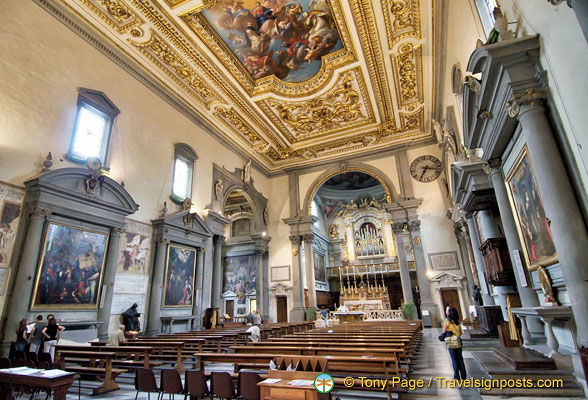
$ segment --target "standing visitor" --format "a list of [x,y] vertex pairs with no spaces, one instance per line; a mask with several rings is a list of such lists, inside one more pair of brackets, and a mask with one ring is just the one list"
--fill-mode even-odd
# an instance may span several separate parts
[[322,322],[322,327],[324,328],[329,326],[328,323],[328,313],[327,309],[323,309],[320,313]]
[[45,325],[43,321],[43,315],[38,315],[35,322],[33,327],[29,336],[30,344],[29,348],[29,352],[33,353],[38,354],[40,346],[43,342],[43,338],[42,331]]
[[26,344],[27,344],[27,326],[28,322],[26,319],[22,319],[19,323],[16,333],[15,350],[17,351],[24,352]]
[[448,335],[451,331],[451,336],[447,336],[445,340],[452,362],[454,373],[454,379],[458,380],[462,380],[466,379],[466,371],[462,351],[462,344],[461,340],[462,330],[459,319],[459,315],[457,311],[454,307],[450,307],[447,318],[444,324],[444,332]]
[[44,352],[50,354],[53,361],[54,359],[55,347],[59,339],[60,334],[65,328],[58,325],[55,318],[50,318],[52,319],[48,319],[48,325],[42,329],[42,333],[45,339],[44,346]]

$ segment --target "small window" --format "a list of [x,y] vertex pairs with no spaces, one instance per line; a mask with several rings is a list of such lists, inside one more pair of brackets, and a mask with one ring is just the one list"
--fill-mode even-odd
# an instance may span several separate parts
[[475,1],[486,36],[490,35],[490,31],[494,28],[495,18],[493,12],[495,8],[499,6],[496,0],[475,0]]
[[90,89],[80,88],[78,93],[77,112],[73,132],[67,157],[69,160],[78,163],[85,163],[88,158],[92,157],[96,157],[100,159],[103,165],[107,166],[107,161],[111,132],[113,124],[115,118],[120,112],[116,106],[108,99],[104,93]]
[[191,197],[194,162],[198,159],[198,157],[194,150],[189,146],[183,143],[175,144],[174,172],[173,177],[171,200],[179,204],[182,203],[185,199]]

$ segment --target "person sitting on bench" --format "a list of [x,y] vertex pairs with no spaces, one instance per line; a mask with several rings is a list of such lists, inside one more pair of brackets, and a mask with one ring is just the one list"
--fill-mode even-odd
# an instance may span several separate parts
[[124,333],[125,327],[126,326],[122,324],[118,326],[117,330],[110,335],[108,341],[107,345],[110,346],[119,346],[121,342],[122,343],[126,342],[126,338]]

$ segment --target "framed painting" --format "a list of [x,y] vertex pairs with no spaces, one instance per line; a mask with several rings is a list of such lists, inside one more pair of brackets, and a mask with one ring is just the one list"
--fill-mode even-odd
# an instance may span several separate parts
[[325,260],[325,255],[315,252],[314,253],[314,269],[315,281],[326,283]]
[[9,201],[3,201],[0,213],[0,267],[9,267],[9,261],[14,243],[20,217],[20,204]]
[[249,292],[256,289],[256,275],[255,258],[252,254],[248,256],[239,256],[225,257],[224,263],[223,282],[223,293],[230,291],[237,295],[237,304],[246,304],[246,297]]
[[428,253],[431,269],[436,270],[454,270],[459,269],[457,254],[455,251],[451,251],[447,252]]
[[132,274],[144,275],[146,272],[149,260],[150,240],[150,236],[137,233],[132,233],[128,232],[121,236],[117,269],[117,273]]
[[167,259],[165,271],[165,278],[163,302],[163,307],[192,307],[193,303],[193,286],[196,264],[196,250],[192,248],[174,245],[168,245]]
[[47,227],[42,253],[37,274],[31,309],[94,309],[98,307],[109,235],[105,233],[50,222]]
[[541,265],[545,266],[557,262],[557,256],[549,222],[547,218],[534,174],[526,146],[518,158],[506,179],[511,206],[515,212],[515,220],[521,241],[526,262],[530,269],[534,270]]

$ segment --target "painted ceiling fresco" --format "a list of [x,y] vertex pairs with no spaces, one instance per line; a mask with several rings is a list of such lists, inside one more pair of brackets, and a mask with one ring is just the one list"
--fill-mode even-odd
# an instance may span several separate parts
[[436,23],[430,1],[421,0],[109,0],[38,0],[46,9],[94,44],[115,60],[118,53],[127,57],[118,63],[135,75],[137,70],[144,74],[139,79],[183,113],[220,139],[226,146],[251,159],[256,167],[268,173],[366,154],[383,152],[415,142],[421,143],[432,138],[431,119],[435,67],[431,35]]
[[247,70],[253,79],[259,79],[271,75],[288,82],[303,82],[315,76],[320,69],[322,56],[342,48],[340,37],[327,0],[301,1],[294,4],[288,0],[270,0],[263,2],[248,0],[223,0],[201,13],[213,27],[217,33]]

